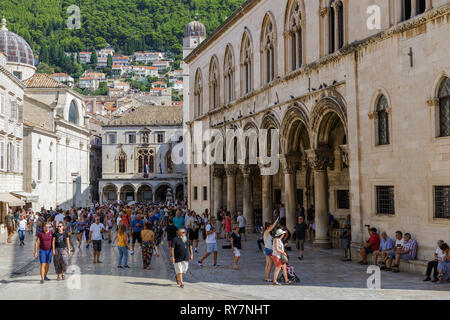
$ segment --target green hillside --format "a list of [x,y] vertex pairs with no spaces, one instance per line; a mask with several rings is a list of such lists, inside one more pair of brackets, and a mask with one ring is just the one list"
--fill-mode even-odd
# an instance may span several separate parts
[[[195,15],[206,25],[208,33],[216,27],[241,4],[244,0],[0,0],[0,13],[7,18],[9,30],[17,33],[26,39],[30,44],[35,53],[41,52],[41,48],[46,46],[51,48],[58,44],[64,51],[77,52],[94,48],[102,48],[107,42],[127,55],[135,51],[151,49],[172,52],[177,55],[181,54],[183,33],[185,25],[192,20]],[[76,5],[80,7],[81,13],[81,30],[72,30],[66,27],[69,15],[66,9],[71,5]]]

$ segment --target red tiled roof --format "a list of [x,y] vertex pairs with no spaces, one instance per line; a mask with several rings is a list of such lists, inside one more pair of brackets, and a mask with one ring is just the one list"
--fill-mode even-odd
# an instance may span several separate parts
[[25,86],[29,88],[67,88],[67,86],[50,77],[49,75],[45,74],[39,74],[37,73],[30,78],[24,81]]

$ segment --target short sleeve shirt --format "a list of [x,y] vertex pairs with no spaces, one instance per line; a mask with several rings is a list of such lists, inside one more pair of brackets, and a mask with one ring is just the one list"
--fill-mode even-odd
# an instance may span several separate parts
[[239,216],[237,217],[238,227],[241,228],[245,227],[245,218],[243,216]]
[[174,248],[174,253],[175,263],[181,262],[184,261],[189,261],[190,255],[190,243],[189,241],[183,242],[179,237],[175,237],[177,238],[174,238],[171,244],[171,248]]
[[90,230],[92,233],[92,240],[102,240],[101,231],[99,230],[104,229],[105,229],[104,225],[101,223],[98,224],[94,223],[90,226]]
[[55,248],[67,248],[67,243],[66,238],[67,240],[68,236],[67,232],[61,233],[57,232],[53,234],[53,238],[55,238]]
[[380,243],[380,250],[385,251],[393,248],[393,242],[391,238],[389,237],[387,237],[385,241],[383,238],[381,238]]
[[[206,242],[207,243],[216,243],[216,232],[214,232],[212,233],[207,235]],[[206,227],[206,231],[209,232],[213,229],[213,226],[210,224],[209,223]]]
[[46,251],[51,250],[52,246],[52,242],[53,234],[51,231],[47,232],[48,233],[41,232],[37,235],[37,239],[38,237],[40,241],[39,246],[40,251],[41,250],[45,250]]
[[241,238],[240,234],[237,235],[233,232],[231,235],[231,236],[233,240],[233,246],[237,248],[237,249],[241,249]]
[[369,243],[371,244],[371,248],[375,251],[379,249],[380,239],[379,235],[375,233],[376,234],[372,234],[369,239]]

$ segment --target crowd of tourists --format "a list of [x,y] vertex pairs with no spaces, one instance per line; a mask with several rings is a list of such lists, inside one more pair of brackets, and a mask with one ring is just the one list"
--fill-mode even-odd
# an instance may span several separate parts
[[[190,210],[185,202],[171,201],[157,203],[125,203],[117,201],[101,205],[96,203],[87,208],[77,208],[66,210],[58,208],[42,209],[38,212],[20,209],[13,213],[9,211],[6,216],[9,243],[17,230],[20,246],[25,246],[25,236],[34,234],[34,256],[40,260],[41,284],[48,280],[49,265],[53,262],[58,280],[65,280],[69,257],[84,246],[88,249],[92,248],[92,264],[101,264],[101,254],[104,241],[118,250],[117,269],[131,268],[128,264],[129,256],[140,250],[143,269],[150,270],[153,256],[159,257],[165,239],[169,249],[170,261],[174,267],[176,276],[175,280],[180,288],[184,288],[183,277],[198,250],[199,239],[205,241],[206,251],[197,262],[201,268],[211,254],[213,267],[219,267],[217,239],[224,239],[224,248],[229,248],[234,256],[233,269],[238,270],[243,247],[243,242],[247,242],[246,228],[247,222],[241,211],[234,215],[222,207],[214,216],[207,209],[201,213]],[[265,281],[279,286],[281,281],[288,285],[299,281],[292,266],[288,252],[289,241],[294,242],[298,253],[298,260],[304,260],[305,241],[312,241],[315,232],[314,207],[310,206],[306,211],[300,204],[297,209],[298,220],[292,231],[287,229],[285,208],[282,204],[274,209],[273,216],[274,223],[265,222],[263,226],[257,224],[256,229],[260,236],[257,241],[258,248],[265,254]],[[368,226],[369,239],[361,250],[361,265],[367,264],[367,254],[373,254],[373,264],[379,264],[382,270],[398,272],[401,261],[417,259],[417,243],[410,234],[397,231],[393,240],[384,232],[379,236],[376,228]],[[450,278],[450,261],[449,246],[443,241],[439,240],[434,259],[428,265],[426,281],[443,282]],[[346,255],[344,261],[351,261],[350,251],[351,217],[347,217],[341,238]],[[328,218],[329,234],[336,225],[336,221],[330,213]]]

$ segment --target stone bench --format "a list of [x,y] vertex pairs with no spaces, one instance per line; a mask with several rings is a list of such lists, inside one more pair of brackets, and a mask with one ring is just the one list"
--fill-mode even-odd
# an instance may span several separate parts
[[[409,272],[411,273],[425,275],[428,264],[428,261],[424,260],[420,260],[416,259],[417,260],[407,260],[409,261],[401,260],[400,263],[400,272]],[[373,254],[367,254],[367,262],[372,265],[373,259]],[[358,257],[358,259],[354,259],[355,261],[360,259],[360,253],[358,252],[356,253],[358,254],[353,257]],[[353,256],[353,251],[352,253],[352,258]],[[393,263],[394,265],[394,260]]]

